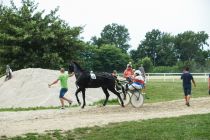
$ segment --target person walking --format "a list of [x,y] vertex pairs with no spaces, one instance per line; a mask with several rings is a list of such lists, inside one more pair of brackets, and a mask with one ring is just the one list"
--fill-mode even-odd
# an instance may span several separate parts
[[189,71],[189,67],[186,67],[184,72],[182,73],[181,78],[183,82],[183,89],[184,93],[185,103],[187,106],[190,106],[191,89],[191,80],[195,88],[196,86],[196,85],[192,75]]
[[50,84],[48,84],[49,88],[53,85],[57,83],[59,80],[60,82],[61,87],[60,91],[60,95],[59,96],[61,104],[61,109],[64,109],[64,101],[67,101],[69,104],[70,106],[72,103],[72,101],[71,100],[66,98],[67,97],[64,97],[65,94],[68,90],[68,77],[70,77],[75,73],[70,74],[66,74],[65,71],[65,69],[63,68],[61,68],[60,71],[61,74],[60,75],[55,81]]
[[140,67],[139,68],[139,69],[141,72],[144,79],[145,81],[146,77],[145,71],[142,63]]
[[140,72],[141,71],[143,79],[144,79],[144,83],[143,90],[142,94],[144,94],[146,99],[151,99],[147,96],[146,91],[146,74],[142,63],[141,66],[139,68]]

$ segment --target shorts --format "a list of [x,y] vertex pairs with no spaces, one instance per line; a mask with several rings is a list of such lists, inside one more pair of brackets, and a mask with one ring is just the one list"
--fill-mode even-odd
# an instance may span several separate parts
[[67,88],[61,88],[59,98],[63,98],[65,94],[68,90]]
[[129,90],[139,89],[142,89],[143,87],[144,86],[139,84],[133,83],[130,85],[129,84],[129,88],[128,86]]
[[191,95],[191,88],[189,86],[188,88],[184,87],[183,90],[184,88],[184,95],[186,96]]

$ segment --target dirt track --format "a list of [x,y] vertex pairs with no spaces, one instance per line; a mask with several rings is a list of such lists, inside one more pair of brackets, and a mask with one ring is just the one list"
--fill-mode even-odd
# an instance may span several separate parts
[[157,103],[149,104],[145,104],[140,108],[134,108],[131,106],[127,106],[124,108],[117,106],[96,107],[92,106],[87,107],[84,109],[80,109],[79,107],[75,108],[68,108],[64,110],[46,110],[32,111],[10,112],[0,112],[0,136],[4,135],[9,136],[13,136],[23,134],[30,132],[38,132],[42,133],[46,130],[56,130],[54,129],[67,130],[72,129],[80,127],[90,126],[94,126],[96,125],[101,126],[107,124],[111,122],[118,122],[136,120],[147,119],[168,117],[172,117],[191,114],[199,114],[210,113],[210,97],[206,97],[204,98],[200,98],[192,99],[190,107],[185,106],[183,100],[178,100],[174,101]]

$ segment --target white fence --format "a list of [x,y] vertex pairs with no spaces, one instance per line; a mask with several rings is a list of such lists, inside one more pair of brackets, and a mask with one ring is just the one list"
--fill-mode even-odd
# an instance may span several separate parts
[[[179,80],[180,82],[181,74],[183,73],[146,73],[147,77],[147,81],[153,80],[157,80],[170,81],[174,81],[172,82]],[[201,81],[206,82],[208,81],[209,75],[210,73],[190,73],[192,74],[194,79],[197,80]]]

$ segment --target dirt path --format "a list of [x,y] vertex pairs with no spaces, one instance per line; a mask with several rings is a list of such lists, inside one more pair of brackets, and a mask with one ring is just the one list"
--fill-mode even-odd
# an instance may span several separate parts
[[107,124],[111,122],[118,122],[136,120],[147,119],[168,117],[172,117],[191,114],[199,114],[210,113],[210,97],[203,98],[196,98],[191,100],[191,106],[189,107],[185,106],[183,100],[178,100],[174,101],[157,103],[149,104],[144,104],[144,106],[140,108],[134,108],[131,106],[127,106],[124,108],[117,106],[96,107],[92,106],[86,107],[85,109],[75,108],[68,108],[64,110],[46,110],[32,111],[10,112],[0,112],[0,136],[4,135],[9,136],[13,136],[27,133],[32,132],[38,132],[42,133],[46,130],[56,130],[54,129],[67,130],[72,129],[80,127],[91,126],[99,125],[100,126]]

